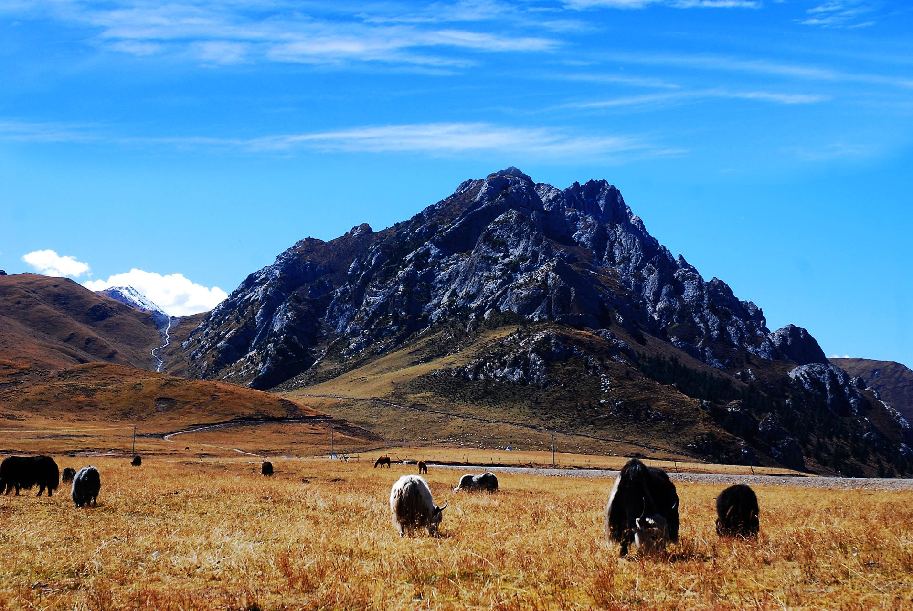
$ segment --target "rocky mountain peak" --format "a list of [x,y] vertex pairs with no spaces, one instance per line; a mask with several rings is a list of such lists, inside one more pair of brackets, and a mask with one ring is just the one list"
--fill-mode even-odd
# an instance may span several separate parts
[[[280,255],[274,264],[250,276],[187,342],[201,374],[231,376],[260,385],[273,384],[296,374],[320,358],[331,342],[341,342],[347,355],[369,348],[383,352],[414,334],[446,321],[476,322],[500,314],[598,329],[618,323],[653,334],[714,367],[724,367],[742,350],[766,358],[779,358],[779,344],[774,345],[759,307],[736,298],[727,284],[715,278],[708,282],[682,257],[676,258],[650,234],[626,204],[619,190],[604,179],[576,182],[564,189],[537,182],[514,166],[478,179],[463,182],[451,196],[427,208],[409,220],[377,233],[364,223],[331,242],[305,238]],[[806,338],[778,338],[782,345],[807,345]]]
[[[454,405],[464,402],[463,390],[474,384],[486,409],[495,409],[489,393],[502,385],[514,385],[501,394],[512,398],[521,386],[536,386],[521,410],[534,405],[548,427],[552,402],[601,426],[654,424],[673,437],[690,426],[689,452],[719,460],[750,460],[756,450],[777,462],[803,468],[807,459],[861,470],[866,452],[875,451],[904,472],[907,462],[888,449],[891,443],[913,441],[913,434],[842,371],[827,364],[819,345],[805,329],[790,325],[771,334],[759,306],[738,298],[721,278],[706,279],[682,256],[673,256],[630,209],[617,188],[604,180],[592,180],[562,188],[535,181],[514,167],[462,183],[453,194],[404,221],[377,232],[363,224],[332,240],[303,239],[278,256],[273,264],[253,273],[181,344],[191,375],[226,379],[260,388],[293,388],[349,372],[393,353],[452,355],[469,345],[496,339],[461,368],[439,378],[441,397],[453,392]],[[835,428],[816,441],[810,432],[824,421]],[[421,396],[432,393],[429,378],[420,380]],[[716,437],[703,435],[706,430],[723,431]],[[461,379],[455,388],[446,380]]]

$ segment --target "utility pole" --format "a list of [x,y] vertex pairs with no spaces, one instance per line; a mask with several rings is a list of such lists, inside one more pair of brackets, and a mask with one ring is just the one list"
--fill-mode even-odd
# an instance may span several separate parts
[[555,467],[556,465],[555,453],[556,449],[556,433],[552,431],[552,466]]
[[331,458],[335,457],[336,452],[335,454],[334,435],[334,431],[331,427],[330,431],[331,437]]
[[132,454],[135,456],[136,454],[135,446],[136,442],[136,434],[137,428],[134,424],[133,431]]

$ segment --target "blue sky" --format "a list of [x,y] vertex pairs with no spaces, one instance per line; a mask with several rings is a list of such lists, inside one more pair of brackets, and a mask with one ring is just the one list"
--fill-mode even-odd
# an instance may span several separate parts
[[171,1],[0,1],[0,269],[64,273],[93,287],[130,281],[175,314],[206,308],[295,241],[308,235],[329,239],[364,221],[383,228],[448,195],[463,180],[515,165],[537,180],[560,186],[601,177],[617,185],[655,236],[710,277],[717,275],[764,309],[772,329],[792,321],[811,330],[827,353],[913,362],[913,257],[908,246],[913,224],[913,8],[904,2],[849,0],[629,0],[378,2]]

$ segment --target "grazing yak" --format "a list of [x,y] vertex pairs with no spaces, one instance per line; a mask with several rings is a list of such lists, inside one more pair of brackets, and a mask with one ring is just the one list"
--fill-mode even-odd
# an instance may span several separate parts
[[427,474],[428,471],[426,462],[422,461],[418,461],[418,466],[419,474]]
[[759,506],[756,494],[749,486],[742,484],[736,484],[727,488],[717,497],[716,504],[717,513],[716,528],[718,535],[726,537],[756,537],[759,531]]
[[490,472],[477,475],[467,474],[461,477],[457,486],[453,491],[479,491],[496,492],[498,489],[498,480],[496,476]]
[[679,500],[674,485],[663,470],[646,466],[640,460],[632,459],[623,466],[611,491],[605,513],[605,528],[608,539],[620,544],[620,557],[626,556],[630,545],[635,542],[641,552],[648,553],[662,550],[667,542],[678,541],[679,521]]
[[62,482],[71,482],[76,473],[75,469],[71,467],[68,467],[63,469],[61,478]]
[[269,460],[262,463],[261,470],[262,475],[267,476],[272,476],[274,473],[274,469],[272,464]]
[[385,465],[389,468],[391,468],[391,460],[389,456],[383,455],[378,458],[374,464],[374,468],[377,468],[378,466],[382,467]]
[[15,456],[6,457],[0,465],[0,492],[7,494],[14,488],[17,496],[22,488],[31,489],[35,484],[39,486],[37,497],[47,490],[48,496],[53,496],[53,491],[58,488],[60,481],[60,474],[57,464],[51,457],[42,455],[25,457]]
[[427,483],[422,477],[415,475],[403,475],[392,487],[390,497],[390,506],[393,524],[402,536],[419,528],[427,528],[429,535],[437,536],[443,512],[447,505],[440,507],[434,504],[432,495]]
[[131,462],[131,465],[137,467],[142,465],[142,461],[141,456],[138,455],[134,455]]
[[101,484],[98,470],[93,466],[86,466],[79,470],[74,477],[72,484],[71,495],[76,507],[88,506],[91,502],[91,506],[97,506],[97,497],[100,491]]

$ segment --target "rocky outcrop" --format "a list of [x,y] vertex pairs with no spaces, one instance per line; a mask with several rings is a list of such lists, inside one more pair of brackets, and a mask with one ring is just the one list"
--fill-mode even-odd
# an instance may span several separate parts
[[813,363],[796,367],[788,372],[789,376],[799,390],[812,397],[821,399],[828,410],[839,416],[859,416],[865,401],[861,395],[857,386],[846,372],[830,364]]
[[775,357],[792,361],[800,365],[804,365],[816,363],[821,364],[827,364],[827,358],[817,342],[806,329],[790,324],[776,331],[769,336],[775,350]]

